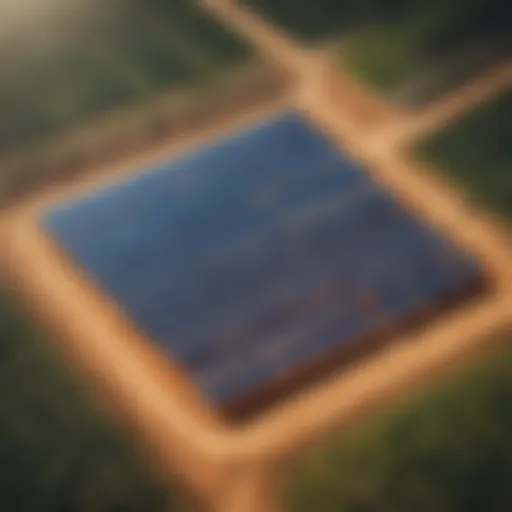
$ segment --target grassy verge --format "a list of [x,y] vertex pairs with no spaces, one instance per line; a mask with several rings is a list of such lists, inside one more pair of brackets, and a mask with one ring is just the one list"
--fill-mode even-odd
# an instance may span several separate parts
[[[317,447],[296,464],[288,480],[285,496],[288,510],[295,512],[410,512],[499,512],[512,509],[512,447],[509,438],[512,427],[512,352],[509,346],[498,354],[494,354],[412,398],[405,404]],[[509,336],[504,345],[509,345],[512,340]]]
[[110,110],[92,120],[47,141],[31,145],[24,150],[0,158],[0,207],[38,189],[43,186],[71,179],[98,166],[108,165],[147,149],[172,136],[192,132],[205,121],[215,116],[225,116],[244,105],[267,99],[279,89],[280,85],[268,67],[255,62],[218,73],[210,78],[209,87],[163,91],[142,104]]
[[366,28],[352,35],[337,51],[341,66],[368,86],[385,94],[393,100],[410,107],[420,107],[454,89],[503,61],[510,54],[511,42],[509,38],[499,35],[492,37],[461,42],[450,47],[440,54],[426,55],[421,42],[408,25],[388,23]]
[[459,186],[464,188],[478,203],[501,215],[508,220],[512,219],[512,147],[510,143],[510,135],[512,131],[512,91],[503,94],[491,101],[482,105],[464,117],[420,143],[416,151],[420,158],[427,161],[441,172],[447,173]]
[[343,47],[341,54],[341,63],[347,70],[372,87],[386,91],[392,91],[409,76],[417,65],[417,49],[411,40],[407,26],[388,24],[384,24],[368,28],[351,37]]
[[43,342],[13,299],[8,290],[0,289],[0,458],[2,462],[0,480],[0,508],[5,511],[30,512],[119,512],[166,511],[170,510],[170,492],[156,481],[140,458],[133,450],[128,439],[117,429],[89,402],[59,359]]
[[319,0],[312,2],[305,0],[241,0],[247,5],[267,18],[273,23],[281,27],[303,42],[313,42],[335,36],[352,25],[358,23],[367,13],[366,6],[357,0],[352,0],[341,2],[337,0]]
[[221,71],[250,58],[251,54],[249,47],[211,19],[193,2],[181,0],[170,2],[151,0],[144,3],[128,0],[113,5],[111,10],[96,9],[94,17],[85,19],[76,30],[56,30],[43,45],[37,45],[25,34],[11,34],[0,46],[1,73],[0,80],[0,152],[11,152],[54,136],[87,122],[108,110],[143,102],[164,90],[198,87],[208,87],[209,80]]

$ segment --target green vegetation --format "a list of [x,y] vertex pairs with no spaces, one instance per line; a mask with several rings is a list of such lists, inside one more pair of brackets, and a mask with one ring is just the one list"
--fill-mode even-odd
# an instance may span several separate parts
[[335,0],[322,0],[312,3],[307,0],[245,0],[250,5],[267,16],[299,38],[309,40],[322,39],[342,32],[349,33],[371,23],[378,24],[394,23],[408,30],[410,39],[415,39],[432,49],[436,48],[440,49],[466,35],[472,35],[475,31],[482,33],[510,28],[511,15],[507,0],[457,0],[448,3],[441,0],[368,0],[362,2],[358,0],[349,0],[342,2]]
[[506,92],[495,99],[482,105],[466,116],[441,131],[436,133],[420,144],[418,151],[420,158],[430,162],[441,171],[445,171],[479,203],[488,207],[508,220],[512,219],[512,148],[511,144],[512,122],[512,92]]
[[[379,0],[351,1],[321,0],[316,2],[281,0],[252,0],[250,4],[303,41],[317,40],[342,35],[344,43],[341,52],[342,64],[371,85],[386,91],[393,91],[434,67],[434,74],[444,76],[441,84],[435,83],[432,95],[457,84],[488,65],[495,55],[512,51],[512,11],[507,0],[457,0],[450,2],[442,0]],[[468,54],[482,53],[483,58],[458,64]],[[430,99],[427,90],[424,100]]]
[[[503,57],[512,49],[510,31],[512,20],[511,11],[499,0],[485,4],[477,2],[463,3],[457,2],[445,3],[436,1],[427,3],[417,2],[411,9],[405,10],[400,15],[382,19],[351,36],[341,54],[344,64],[371,85],[385,91],[393,91],[422,74],[425,70],[432,69],[438,83],[434,82],[430,95],[434,96],[444,90],[460,84],[498,59]],[[428,89],[424,101],[430,99]]]
[[431,389],[409,399],[394,410],[364,423],[314,449],[296,464],[288,481],[286,498],[289,512],[410,512],[500,512],[512,509],[512,445],[509,440],[512,427],[512,354],[508,348],[439,383]]
[[245,2],[271,20],[303,41],[312,41],[336,35],[341,31],[348,30],[353,26],[363,21],[368,15],[368,2],[360,2],[356,0],[345,1],[333,0],[318,0],[314,2],[306,0],[245,0]]
[[41,339],[35,329],[28,326],[26,317],[15,303],[7,290],[1,289],[0,297],[0,458],[2,462],[0,482],[0,508],[5,511],[28,512],[130,512],[153,512],[169,510],[169,492],[158,484],[137,454],[133,451],[128,440],[86,399],[60,360]]
[[92,0],[90,10],[70,27],[62,23],[35,34],[25,31],[2,34],[0,43],[0,152],[9,152],[66,131],[95,117],[106,110],[141,102],[167,89],[198,87],[208,88],[209,84],[223,70],[248,58],[249,49],[189,0],[160,1],[116,0],[108,7]]
[[373,86],[385,90],[392,89],[401,83],[407,75],[411,73],[417,65],[416,49],[407,39],[409,34],[402,27],[389,24],[369,28],[354,35],[343,49],[341,55],[344,64],[349,70]]

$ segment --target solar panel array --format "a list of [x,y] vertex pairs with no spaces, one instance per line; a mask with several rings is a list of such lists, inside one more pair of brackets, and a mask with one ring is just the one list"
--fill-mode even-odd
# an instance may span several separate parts
[[47,212],[42,222],[73,259],[128,313],[135,323],[187,370],[212,404],[225,404],[320,355],[347,345],[381,325],[404,317],[470,285],[479,274],[476,262],[401,206],[362,169],[296,111],[279,114],[238,133],[149,170],[135,177]]

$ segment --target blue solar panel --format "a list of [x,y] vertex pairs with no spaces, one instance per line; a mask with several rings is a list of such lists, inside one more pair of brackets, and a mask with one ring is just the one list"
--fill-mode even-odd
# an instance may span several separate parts
[[134,322],[188,370],[211,403],[224,403],[237,398],[281,374],[370,332],[384,318],[400,318],[472,283],[479,272],[475,262],[404,209],[354,162],[296,112],[287,112],[261,122],[251,128],[160,165],[125,181],[46,212],[41,222],[75,261],[130,315]]

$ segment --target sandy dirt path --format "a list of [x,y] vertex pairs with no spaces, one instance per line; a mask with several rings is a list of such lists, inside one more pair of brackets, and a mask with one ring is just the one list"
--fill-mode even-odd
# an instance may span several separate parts
[[231,29],[242,37],[248,40],[261,55],[293,79],[297,78],[302,72],[304,68],[308,66],[311,56],[307,50],[299,46],[293,39],[269,24],[256,13],[231,0],[203,0],[198,2],[199,6],[210,12]]
[[9,278],[23,293],[29,307],[37,311],[40,318],[59,347],[81,371],[84,384],[105,397],[109,407],[121,415],[124,421],[137,432],[142,442],[164,474],[178,477],[201,495],[210,494],[219,483],[209,450],[213,443],[209,439],[219,428],[215,415],[205,407],[189,386],[184,384],[186,378],[168,360],[153,349],[153,344],[143,336],[115,306],[98,292],[92,283],[67,262],[32,225],[25,225],[21,217],[11,224],[12,231],[8,251]]
[[369,125],[382,125],[400,118],[401,112],[345,73],[335,61],[325,52],[305,47],[256,12],[232,0],[203,0],[200,4],[230,28],[249,41],[260,54],[286,76],[292,84],[312,79],[321,80],[325,83],[325,92],[330,95],[332,101],[338,104],[342,114],[367,129]]
[[371,143],[375,145],[388,146],[404,146],[424,134],[443,127],[455,118],[485,102],[490,98],[512,87],[512,62],[506,62],[480,76],[453,92],[448,94],[432,104],[417,111],[413,111],[406,117],[390,126],[384,127],[380,132],[376,133]]

